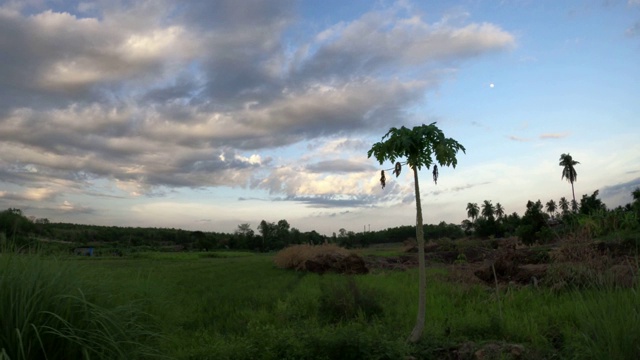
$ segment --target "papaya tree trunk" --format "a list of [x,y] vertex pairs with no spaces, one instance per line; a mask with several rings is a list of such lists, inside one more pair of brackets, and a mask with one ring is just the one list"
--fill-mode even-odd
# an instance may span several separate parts
[[416,202],[416,237],[418,248],[418,261],[419,283],[419,294],[418,309],[416,323],[409,338],[409,342],[414,343],[418,342],[422,335],[425,326],[426,308],[426,283],[425,260],[425,246],[423,226],[423,221],[418,176],[418,171],[414,166],[413,170],[414,174],[414,182]]

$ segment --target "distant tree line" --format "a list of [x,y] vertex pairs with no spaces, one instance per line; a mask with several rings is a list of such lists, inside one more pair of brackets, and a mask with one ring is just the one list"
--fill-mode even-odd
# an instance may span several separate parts
[[553,199],[543,204],[540,200],[527,202],[525,214],[521,217],[515,212],[510,215],[505,215],[505,211],[499,203],[494,206],[491,201],[485,200],[481,206],[476,203],[468,203],[466,208],[468,219],[463,220],[461,225],[466,234],[482,238],[498,238],[508,236],[517,236],[523,244],[543,243],[553,240],[553,238],[575,230],[580,227],[588,230],[592,236],[598,236],[617,231],[636,230],[640,227],[640,187],[632,192],[633,202],[611,209],[607,209],[606,205],[598,198],[599,190],[594,191],[591,195],[583,195],[579,202],[575,201],[569,201],[563,196],[557,204]]
[[[330,236],[323,235],[314,230],[305,233],[292,226],[284,219],[274,223],[262,219],[255,232],[248,223],[240,224],[233,233],[193,231],[171,228],[152,228],[105,226],[50,222],[46,219],[27,218],[21,210],[11,208],[0,213],[0,240],[21,246],[34,245],[38,240],[68,242],[72,246],[106,246],[112,248],[120,248],[142,247],[158,250],[213,250],[226,249],[262,252],[276,251],[293,244],[309,244],[336,243],[348,248],[361,247],[382,243],[401,242],[415,236],[415,226],[403,226],[377,231],[355,232],[342,229]],[[425,235],[430,239],[446,237],[454,240],[466,235],[458,225],[442,222],[438,225],[424,224]]]
[[[47,219],[39,219],[25,216],[20,209],[10,208],[0,212],[0,252],[3,244],[10,242],[14,245],[25,246],[33,245],[39,240],[49,240],[72,243],[70,246],[87,245],[129,248],[144,247],[153,250],[215,250],[226,249],[262,252],[276,251],[293,244],[310,244],[335,243],[348,248],[365,247],[376,244],[402,242],[415,237],[416,226],[405,225],[377,231],[355,232],[342,228],[330,236],[323,235],[314,230],[303,233],[283,219],[273,223],[262,219],[255,232],[248,223],[240,224],[233,233],[193,231],[171,228],[156,228],[101,226],[51,222]],[[521,216],[515,212],[508,215],[501,204],[486,200],[481,204],[467,203],[467,218],[460,225],[443,222],[423,225],[424,237],[429,240],[445,238],[454,240],[467,236],[486,238],[496,238],[516,236],[525,244],[544,243],[580,227],[595,237],[618,231],[640,229],[640,187],[632,192],[633,202],[609,210],[598,197],[599,191],[583,196],[574,206],[563,196],[557,203],[552,199],[543,204],[540,200],[527,202],[525,213]]]

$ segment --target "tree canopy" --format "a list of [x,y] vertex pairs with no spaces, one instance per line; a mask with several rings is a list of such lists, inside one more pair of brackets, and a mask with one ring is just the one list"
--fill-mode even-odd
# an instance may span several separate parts
[[403,126],[400,128],[393,127],[382,137],[382,141],[374,144],[368,152],[368,157],[374,156],[377,161],[382,164],[386,161],[394,162],[398,159],[402,158],[406,159],[406,164],[413,169],[420,170],[423,166],[430,169],[434,159],[442,166],[457,166],[457,161],[456,154],[459,150],[466,151],[464,147],[454,139],[449,138],[445,138],[444,133],[436,126],[435,122],[428,125],[415,126],[412,130]]

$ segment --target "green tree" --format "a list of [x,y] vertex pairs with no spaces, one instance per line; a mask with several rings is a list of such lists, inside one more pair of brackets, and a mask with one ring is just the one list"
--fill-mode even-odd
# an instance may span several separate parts
[[[437,184],[438,170],[434,160],[441,166],[457,166],[457,160],[456,155],[460,149],[465,153],[465,148],[453,138],[445,138],[444,133],[433,123],[429,125],[416,126],[412,130],[405,127],[397,128],[393,127],[383,136],[381,141],[374,144],[368,152],[368,157],[374,156],[381,165],[386,161],[395,162],[394,175],[399,176],[401,169],[401,163],[395,161],[400,158],[406,159],[406,164],[413,170],[416,205],[416,238],[418,243],[419,261],[419,297],[416,324],[409,338],[409,342],[417,342],[421,337],[425,326],[426,304],[426,280],[424,246],[424,232],[418,173],[423,166],[429,170],[433,164],[433,179]],[[381,183],[384,189],[385,182],[384,169],[381,178]]]
[[606,211],[606,206],[601,200],[597,198],[599,194],[599,190],[595,190],[590,196],[584,195],[580,201],[580,214],[591,215],[599,211]]
[[547,233],[542,230],[548,227],[543,210],[543,206],[540,200],[536,201],[537,202],[528,201],[526,206],[527,210],[522,218],[519,226],[516,231],[518,236],[523,244],[528,245],[533,245],[536,241],[543,242]]
[[505,212],[504,208],[500,203],[496,203],[495,208],[495,213],[498,218],[498,220],[502,220],[504,216]]
[[272,248],[277,250],[281,249],[285,247],[291,243],[290,224],[284,219],[279,220],[275,227],[275,238],[272,245]]
[[569,153],[565,154],[563,153],[560,157],[559,162],[559,166],[563,166],[562,175],[562,179],[567,179],[571,184],[572,189],[573,201],[577,204],[575,197],[574,184],[577,180],[577,173],[574,166],[580,163],[574,160]]
[[569,212],[570,205],[568,201],[565,197],[561,197],[561,198],[558,204],[562,212],[562,214],[563,216],[568,214]]
[[515,212],[514,212],[510,215],[506,215],[502,222],[502,225],[506,234],[512,235],[516,233],[516,229],[520,226],[521,222],[521,219],[519,215]]
[[572,200],[571,203],[571,210],[575,213],[577,213],[580,209],[579,204],[576,200]]
[[238,226],[234,233],[237,240],[237,247],[249,249],[254,249],[259,245],[255,243],[255,234],[253,229],[252,231],[250,224],[246,223],[238,225]]
[[629,204],[628,205],[630,209],[631,210],[635,211],[638,220],[640,221],[640,187],[638,187],[632,192],[632,196],[634,200],[633,203]]
[[474,223],[467,219],[466,219],[462,221],[461,225],[465,233],[465,235],[469,235],[471,234],[474,227]]
[[467,212],[467,216],[473,220],[471,221],[475,221],[477,218],[479,214],[479,207],[477,203],[468,203],[466,208]]
[[291,228],[290,231],[290,243],[293,244],[301,244],[302,242],[302,234],[299,229],[295,228]]
[[481,212],[483,217],[487,219],[493,219],[494,217],[495,209],[492,203],[488,200],[484,200]]
[[262,242],[260,246],[260,251],[265,252],[276,245],[277,235],[277,226],[275,223],[262,220],[258,227],[260,233],[262,237]]
[[553,200],[549,200],[546,204],[546,210],[549,214],[549,215],[553,217],[557,210],[557,206],[554,200],[552,199]]

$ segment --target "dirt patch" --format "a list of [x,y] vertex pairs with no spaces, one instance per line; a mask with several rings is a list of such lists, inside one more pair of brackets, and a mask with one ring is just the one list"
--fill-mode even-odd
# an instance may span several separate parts
[[[601,283],[627,288],[639,284],[640,273],[635,256],[631,258],[622,245],[572,239],[566,239],[556,243],[533,247],[520,247],[514,238],[508,238],[475,243],[433,242],[425,243],[425,260],[428,267],[447,267],[446,280],[466,284],[483,284],[494,287],[497,279],[498,284],[510,284],[540,286],[556,288],[591,286]],[[418,261],[417,248],[410,243],[405,249],[407,252],[404,256],[388,257],[367,256],[364,260],[370,270],[404,270],[417,267]]]
[[329,271],[344,274],[367,274],[369,270],[364,260],[358,255],[352,253],[345,256],[341,254],[320,254],[311,259],[304,261],[302,265],[302,270],[322,274]]
[[369,269],[388,270],[404,270],[418,266],[418,257],[416,253],[412,255],[406,255],[394,257],[389,257],[369,256],[365,258],[366,265]]

